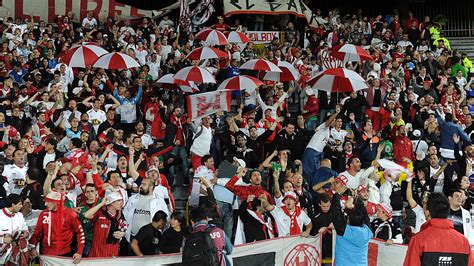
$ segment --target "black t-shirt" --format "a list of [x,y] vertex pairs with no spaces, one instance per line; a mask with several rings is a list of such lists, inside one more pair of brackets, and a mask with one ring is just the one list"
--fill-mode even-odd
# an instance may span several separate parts
[[162,237],[161,238],[159,243],[159,247],[160,253],[166,254],[173,253],[179,253],[184,239],[184,229],[179,232],[171,228],[169,228],[164,232]]
[[151,224],[150,224],[143,226],[139,231],[135,237],[139,244],[138,244],[141,251],[144,255],[154,255],[158,254],[158,248],[159,240],[161,236],[161,232],[160,231],[155,229]]
[[451,209],[450,209],[449,213],[448,218],[453,221],[454,225],[454,229],[460,233],[463,234],[463,223],[462,214],[462,210],[460,207],[459,209],[455,211]]

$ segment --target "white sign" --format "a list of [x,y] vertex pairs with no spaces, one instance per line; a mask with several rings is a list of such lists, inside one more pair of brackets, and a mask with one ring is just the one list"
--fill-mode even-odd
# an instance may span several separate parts
[[[259,260],[266,258],[266,262],[274,261],[274,265],[290,266],[295,265],[301,265],[316,266],[321,264],[321,238],[319,234],[318,236],[305,238],[299,237],[291,237],[277,238],[269,240],[235,246],[232,254],[228,257],[232,265],[241,265],[247,261],[251,261],[255,263]],[[181,254],[169,254],[169,255],[134,257],[106,258],[83,258],[79,265],[84,266],[94,265],[109,266],[125,265],[130,266],[151,266],[172,264],[181,262]],[[74,266],[71,258],[65,258],[53,256],[41,256],[42,263],[46,266],[54,265],[57,266]]]
[[276,31],[246,31],[245,33],[250,39],[253,43],[258,44],[265,43],[269,43],[276,37],[278,37],[279,39],[280,32]]

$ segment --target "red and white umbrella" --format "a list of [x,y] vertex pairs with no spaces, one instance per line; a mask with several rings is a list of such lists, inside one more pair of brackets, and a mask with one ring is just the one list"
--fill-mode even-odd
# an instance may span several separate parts
[[191,81],[186,81],[174,79],[173,74],[166,74],[156,81],[156,83],[161,85],[161,87],[170,88],[170,89],[174,89],[178,87],[184,92],[189,92],[191,93],[199,91],[199,90],[195,83]]
[[312,88],[332,93],[339,92],[349,92],[362,90],[368,88],[366,81],[358,74],[354,71],[342,68],[332,68],[324,71],[317,76],[309,80],[308,83]]
[[263,82],[254,77],[245,75],[240,75],[242,76],[237,76],[229,78],[223,81],[217,90],[254,90],[260,86],[263,85]]
[[251,41],[249,37],[244,33],[235,31],[230,31],[232,32],[228,32],[225,34],[227,38],[228,42],[233,43],[250,43]]
[[261,59],[253,59],[248,61],[241,65],[240,69],[258,70],[263,71],[282,72],[282,71],[278,66],[271,62],[267,60]]
[[85,68],[91,65],[101,56],[109,52],[94,43],[84,43],[82,44],[77,44],[72,46],[65,54],[61,59],[62,62],[71,67],[78,67]]
[[356,62],[361,62],[367,60],[371,60],[373,59],[370,55],[363,47],[354,45],[352,44],[346,44],[338,46],[337,46],[333,48],[332,47],[331,56],[337,59],[343,60],[345,62],[353,61]]
[[140,64],[134,59],[128,55],[123,53],[117,52],[111,52],[113,53],[109,53],[102,56],[94,63],[93,67],[99,68],[110,69],[127,69],[131,68],[140,67]]
[[180,70],[174,75],[174,79],[176,79],[186,81],[193,81],[199,83],[216,83],[215,79],[214,78],[210,72],[206,69],[202,67],[196,66],[189,66],[191,67],[186,67]]
[[195,39],[204,41],[206,44],[213,45],[225,45],[229,44],[227,39],[223,33],[219,31],[210,29],[205,29],[195,34]]
[[187,58],[193,60],[201,60],[219,58],[225,58],[229,57],[228,53],[227,53],[216,48],[210,47],[201,47],[195,49],[188,54]]
[[276,82],[283,82],[295,80],[299,80],[300,76],[301,76],[297,69],[291,64],[289,62],[285,61],[278,61],[277,65],[281,70],[283,72],[268,72],[264,74],[263,80],[275,81]]

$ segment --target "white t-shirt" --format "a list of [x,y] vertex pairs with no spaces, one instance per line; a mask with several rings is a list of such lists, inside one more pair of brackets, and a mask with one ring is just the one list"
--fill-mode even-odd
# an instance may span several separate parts
[[102,110],[100,110],[100,109],[96,111],[93,109],[89,110],[88,109],[87,113],[89,116],[89,121],[93,126],[96,132],[98,131],[99,125],[105,121],[106,121],[106,113]]
[[[280,237],[283,236],[289,236],[290,232],[290,230],[291,218],[287,215],[285,213],[282,209],[283,208],[275,206],[271,213],[275,219],[278,229],[278,233]],[[297,218],[298,226],[300,226],[300,230],[302,233],[303,229],[303,225],[307,225],[311,223],[311,219],[308,216],[303,210]]]
[[11,194],[12,193],[17,194],[19,195],[23,189],[23,187],[18,187],[15,181],[16,180],[26,180],[26,173],[28,169],[29,168],[25,166],[21,167],[21,168],[14,164],[8,164],[10,165],[5,165],[4,169],[2,173],[2,176],[6,177],[7,181],[4,185],[7,195]]
[[55,160],[56,155],[54,152],[50,154],[48,153],[46,153],[43,160],[43,169],[46,169],[46,165],[50,162]]
[[332,128],[330,132],[330,136],[335,140],[340,140],[341,143],[345,141],[344,140],[346,136],[349,133],[346,130],[342,129],[339,130],[339,132],[336,128]]
[[418,233],[420,230],[422,225],[426,222],[426,218],[422,207],[418,205],[416,205],[416,207],[411,210],[416,214],[415,231],[414,233]]
[[[444,184],[444,180],[445,176],[443,171],[438,177],[437,181],[434,188],[434,192],[437,192],[442,193],[443,191]],[[439,170],[441,166],[437,166],[439,167],[436,169],[430,166],[430,178],[434,176],[435,173]]]
[[326,123],[322,123],[316,130],[315,134],[313,136],[309,142],[306,148],[310,148],[315,150],[319,152],[323,152],[324,148],[326,145],[329,139],[330,135],[330,128],[326,126]]
[[346,177],[347,179],[347,187],[351,189],[356,189],[359,187],[360,183],[360,178],[362,174],[362,171],[359,171],[355,176],[351,175],[348,171],[343,171],[345,172],[340,173],[338,177],[339,178]]

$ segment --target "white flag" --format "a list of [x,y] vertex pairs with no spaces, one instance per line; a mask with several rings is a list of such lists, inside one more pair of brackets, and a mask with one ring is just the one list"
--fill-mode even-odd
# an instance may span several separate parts
[[401,173],[403,172],[407,174],[407,182],[409,182],[412,178],[413,172],[408,169],[392,161],[385,159],[380,159],[377,161],[379,165],[387,171],[388,170],[393,172],[391,173]]
[[221,90],[219,91],[215,91],[191,95],[187,96],[187,109],[189,118],[193,121],[198,120],[204,117],[215,113],[219,111],[229,111],[231,104],[231,92],[226,90]]

